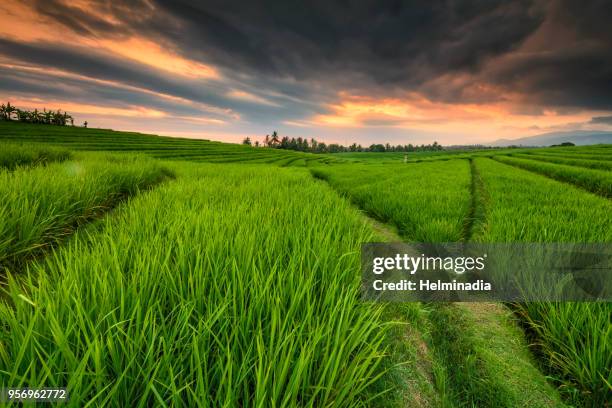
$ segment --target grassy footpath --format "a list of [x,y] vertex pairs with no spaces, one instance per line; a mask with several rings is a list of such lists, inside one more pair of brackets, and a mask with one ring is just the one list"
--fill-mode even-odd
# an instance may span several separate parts
[[[546,407],[563,406],[558,395],[534,365],[523,334],[507,309],[499,305],[463,304],[435,304],[423,305],[422,304],[391,305],[387,310],[393,319],[404,322],[405,348],[409,350],[420,349],[422,355],[427,356],[428,364],[417,363],[418,359],[411,360],[424,373],[428,373],[429,382],[416,382],[420,389],[427,389],[427,383],[435,389],[434,406],[521,407],[525,406]],[[471,176],[470,163],[464,160],[442,162],[411,164],[407,166],[349,166],[341,165],[312,169],[314,174],[329,181],[332,186],[348,196],[366,211],[379,219],[401,226],[400,233],[405,241],[432,240],[424,242],[446,242],[465,239],[481,227],[479,221],[474,219],[482,216],[482,204],[472,199],[471,190],[480,189],[480,180]],[[410,400],[409,406],[431,406]],[[402,355],[401,348],[397,346],[395,354]],[[437,222],[444,213],[443,224]]]
[[549,163],[533,160],[503,156],[495,156],[494,159],[500,162],[535,172],[557,180],[570,183],[589,191],[607,198],[612,198],[612,172],[585,168],[579,168],[572,165],[566,165]]
[[[446,380],[447,406],[523,407],[552,407],[563,406],[558,395],[537,368],[530,353],[523,333],[509,310],[499,303],[450,303],[448,304],[430,304],[431,339],[437,353],[437,357],[443,364],[440,374]],[[464,240],[468,241],[484,232],[485,225],[485,213],[489,198],[477,167],[470,159],[471,177],[471,204],[464,228]]]
[[4,274],[4,269],[20,269],[23,265],[24,261],[39,254],[72,232],[76,226],[94,218],[114,206],[121,200],[155,184],[167,177],[169,173],[156,162],[142,157],[124,156],[118,157],[98,154],[88,156],[79,160],[50,164],[44,167],[19,168],[14,171],[0,170],[0,195],[3,199],[0,203],[0,271]]
[[7,169],[12,170],[20,166],[24,166],[45,164],[53,162],[61,162],[73,157],[70,151],[63,148],[20,143],[9,143],[3,142],[0,147],[0,169]]
[[69,386],[72,405],[126,406],[145,407],[156,405],[191,406],[357,406],[374,404],[376,384],[385,372],[385,345],[389,324],[381,320],[382,307],[360,303],[358,295],[359,243],[371,240],[372,231],[346,201],[301,170],[269,168],[261,166],[195,165],[176,167],[177,179],[134,198],[91,231],[81,230],[51,256],[30,266],[18,281],[11,277],[7,291],[8,301],[0,304],[0,383],[16,386]]
[[455,303],[451,304],[429,304],[431,328],[430,335],[437,359],[442,368],[439,374],[444,380],[445,384],[447,406],[456,407],[472,406],[479,407],[563,407],[559,395],[547,382],[545,377],[538,369],[531,355],[524,335],[510,311],[500,304],[492,303]]
[[[383,305],[383,313],[382,318],[387,324],[387,332],[384,343],[387,347],[387,357],[384,361],[386,372],[375,388],[383,392],[381,399],[374,406],[397,407],[432,408],[442,406],[445,397],[437,390],[444,388],[437,385],[435,372],[439,371],[440,367],[433,355],[433,351],[430,346],[428,312],[418,303],[409,303],[403,304],[389,303]],[[402,238],[398,234],[395,228],[362,214],[361,219],[374,233],[371,240],[375,242],[401,242]]]
[[[610,201],[553,180],[486,159],[477,159],[476,163],[488,193],[487,220],[485,232],[477,239],[484,242],[612,242],[612,227],[609,215],[612,211],[612,205]],[[536,350],[541,356],[545,367],[555,379],[564,395],[571,402],[580,406],[599,407],[610,401],[612,378],[612,329],[610,323],[612,307],[609,303],[528,303],[517,305],[518,312],[535,336]]]

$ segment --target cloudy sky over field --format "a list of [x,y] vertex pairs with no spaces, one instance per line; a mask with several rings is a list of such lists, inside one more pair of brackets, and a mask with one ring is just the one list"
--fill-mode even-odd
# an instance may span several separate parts
[[612,1],[356,1],[353,6],[340,2],[261,2],[149,0],[133,1],[74,1],[46,0],[0,3],[0,99],[27,108],[61,108],[93,126],[232,141],[248,136],[261,137],[275,128],[283,135],[309,137],[331,142],[368,144],[374,142],[459,144],[567,130],[612,130]]

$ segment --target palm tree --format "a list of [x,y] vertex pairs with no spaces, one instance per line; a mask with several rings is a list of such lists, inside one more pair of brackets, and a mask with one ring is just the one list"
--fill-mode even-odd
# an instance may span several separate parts
[[43,123],[50,124],[52,123],[52,117],[53,113],[50,111],[46,111],[46,108],[44,108],[43,115]]
[[19,109],[13,106],[9,102],[5,105],[1,103],[0,108],[0,120],[5,120],[10,121],[15,119],[16,121],[37,124],[47,124],[66,125],[69,121],[74,127],[74,118],[66,112],[58,109],[56,112],[48,111],[44,107],[42,112],[36,108],[32,111]]
[[16,109],[15,111],[17,116],[17,120],[21,122],[26,122],[27,120],[27,111],[19,109]]
[[64,126],[66,126],[68,122],[70,115],[69,116],[65,110],[61,116],[61,124]]
[[39,111],[36,108],[33,112],[33,122],[39,124],[43,124],[44,122],[44,113]]
[[7,105],[2,104],[1,111],[1,115],[3,119],[8,121],[12,120],[12,115],[14,112],[17,113],[16,108],[9,103],[11,102],[7,102]]
[[310,147],[311,151],[316,152],[318,147],[318,143],[315,138],[311,138],[310,145]]
[[279,147],[283,149],[285,149],[289,148],[289,139],[286,135],[285,137],[282,137]]
[[53,115],[53,121],[55,125],[65,125],[64,119],[63,115],[59,109]]
[[270,141],[270,144],[275,146],[279,144],[280,142],[279,137],[277,131],[273,131],[272,134]]

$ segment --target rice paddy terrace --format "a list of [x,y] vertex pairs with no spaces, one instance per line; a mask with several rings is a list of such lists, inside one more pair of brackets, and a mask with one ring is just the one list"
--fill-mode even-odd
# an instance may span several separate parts
[[372,304],[359,301],[360,243],[372,241],[438,242],[612,242],[612,145],[451,152],[315,154],[105,130],[0,122],[0,333],[0,387],[69,387],[69,406],[319,406],[450,407],[605,407],[612,399],[612,306],[608,303],[527,303]]
[[303,166],[315,162],[329,162],[338,160],[337,158],[285,150],[265,148],[257,148],[244,145],[225,143],[203,140],[167,137],[130,132],[119,132],[102,129],[90,129],[62,126],[52,126],[6,122],[0,122],[0,142],[26,142],[60,146],[72,150],[93,151],[130,152],[144,153],[152,157],[168,160],[181,160],[199,162],[222,163],[240,162],[273,164],[279,166]]

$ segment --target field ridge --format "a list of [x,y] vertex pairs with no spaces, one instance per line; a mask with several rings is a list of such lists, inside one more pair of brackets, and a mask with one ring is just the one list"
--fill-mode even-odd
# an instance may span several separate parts
[[578,167],[570,165],[556,164],[529,159],[517,158],[506,156],[492,156],[491,159],[504,164],[519,168],[564,183],[568,184],[605,198],[612,198],[612,173],[600,170]]
[[475,236],[482,234],[486,224],[486,192],[484,183],[472,158],[469,159],[471,175],[471,187],[470,185],[471,201],[470,208],[464,226],[464,241],[470,241]]

